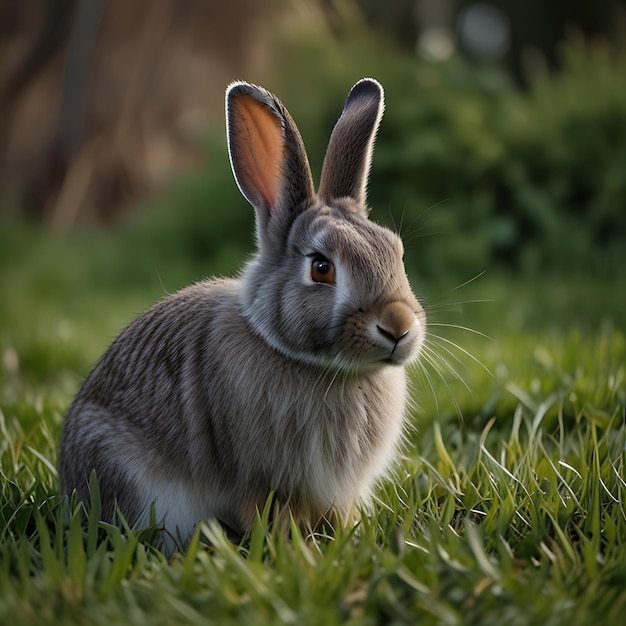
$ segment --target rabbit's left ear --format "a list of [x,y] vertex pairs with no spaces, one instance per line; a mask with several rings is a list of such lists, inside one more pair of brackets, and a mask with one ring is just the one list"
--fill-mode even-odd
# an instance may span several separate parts
[[239,188],[248,201],[254,206],[257,217],[257,234],[262,245],[268,241],[286,236],[289,225],[297,214],[309,206],[314,198],[314,189],[309,164],[299,131],[286,109],[278,99],[263,88],[243,82],[231,83],[226,93],[227,138],[231,165]]
[[373,79],[363,79],[354,85],[348,96],[342,113],[332,132],[324,161],[321,177],[319,192],[320,199],[325,202],[344,197],[352,198],[367,211],[365,207],[367,182],[375,137],[381,120],[384,108],[384,93],[381,85]]

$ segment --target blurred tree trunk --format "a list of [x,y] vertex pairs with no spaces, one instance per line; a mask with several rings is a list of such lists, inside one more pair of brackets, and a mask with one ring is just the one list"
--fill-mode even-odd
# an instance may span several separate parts
[[105,224],[115,221],[177,170],[193,168],[202,162],[201,136],[209,120],[222,116],[224,87],[233,79],[244,77],[250,67],[259,70],[270,57],[266,28],[282,3],[278,0],[260,3],[255,0],[88,0],[0,0],[0,162],[0,208],[12,205],[24,207],[29,215],[65,231],[78,223]]
[[[47,161],[44,165],[42,179],[33,201],[34,206],[57,207],[50,218],[56,228],[65,230],[74,223],[80,209],[81,193],[80,187],[85,187],[90,180],[86,172],[80,172],[78,186],[67,180],[72,164],[79,154],[84,142],[85,122],[88,91],[92,60],[107,0],[90,0],[86,2],[78,2],[75,8],[66,56],[60,112],[56,132]],[[59,194],[63,190],[66,196],[59,202]]]

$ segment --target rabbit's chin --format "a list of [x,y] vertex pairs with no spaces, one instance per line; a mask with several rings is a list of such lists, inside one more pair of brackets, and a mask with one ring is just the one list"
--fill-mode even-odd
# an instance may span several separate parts
[[303,353],[292,349],[277,342],[273,345],[269,342],[272,347],[288,358],[314,367],[318,367],[330,372],[355,374],[364,373],[369,373],[388,367],[406,367],[418,359],[422,347],[423,339],[421,333],[416,333],[414,337],[393,347],[369,346],[358,354],[353,351],[330,353],[321,352],[317,353]]
[[300,354],[286,350],[280,350],[288,358],[331,373],[343,373],[356,375],[370,373],[389,367],[401,368],[409,365],[417,359],[418,352],[412,353],[389,351],[363,358],[358,358],[351,355],[342,355]]

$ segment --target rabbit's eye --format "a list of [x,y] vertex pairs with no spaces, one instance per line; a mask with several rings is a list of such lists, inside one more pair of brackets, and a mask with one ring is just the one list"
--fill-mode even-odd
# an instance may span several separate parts
[[311,265],[311,278],[314,282],[330,284],[335,284],[335,268],[333,263],[321,255],[316,255],[312,258]]

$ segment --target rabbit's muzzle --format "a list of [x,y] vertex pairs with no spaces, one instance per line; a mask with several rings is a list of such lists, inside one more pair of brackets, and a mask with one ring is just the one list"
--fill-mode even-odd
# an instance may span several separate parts
[[420,322],[413,309],[406,303],[402,301],[393,301],[384,306],[375,323],[375,341],[385,352],[386,356],[382,360],[389,363],[401,364],[417,356],[421,343],[421,335]]

